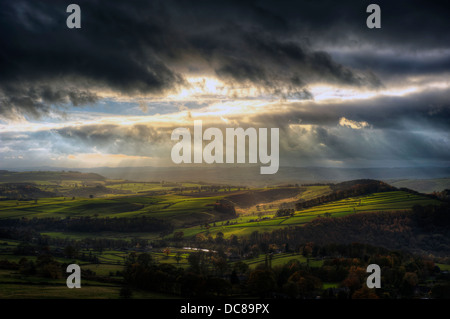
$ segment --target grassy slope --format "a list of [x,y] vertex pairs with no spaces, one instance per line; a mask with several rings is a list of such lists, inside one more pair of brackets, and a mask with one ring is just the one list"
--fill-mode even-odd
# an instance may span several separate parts
[[39,199],[37,203],[33,201],[18,201],[12,200],[4,201],[0,201],[0,218],[17,218],[26,217],[31,218],[36,217],[40,218],[45,217],[69,217],[92,216],[97,215],[100,217],[128,217],[146,215],[157,217],[164,217],[171,218],[176,216],[179,217],[180,213],[189,214],[189,215],[203,213],[209,209],[208,205],[211,205],[224,196],[206,197],[187,197],[176,195],[161,195],[150,197],[122,197],[118,196],[110,199],[91,199],[81,198],[73,200],[59,197],[53,198]]
[[[21,275],[17,270],[10,270],[0,269],[0,299],[26,299],[42,298],[61,299],[118,299],[121,285],[117,283],[105,283],[92,280],[82,280],[82,289],[67,289],[65,278],[53,279],[36,276],[27,276]],[[93,251],[99,257],[99,264],[92,264],[85,261],[56,257],[55,260],[61,263],[77,263],[83,271],[88,269],[94,272],[99,276],[108,277],[112,275],[114,278],[121,279],[121,276],[115,276],[117,271],[122,271],[124,266],[124,259],[128,253],[117,251],[111,251],[107,250],[100,253]],[[23,257],[36,263],[37,256],[23,256],[13,254],[13,250],[19,243],[13,240],[0,240],[0,260],[7,260],[11,262],[18,262]],[[186,267],[187,263],[187,253],[183,253],[181,260],[178,265],[174,257],[177,251],[172,251],[167,258],[163,253],[152,253],[153,258],[159,262],[164,262]],[[175,298],[166,294],[141,291],[135,291],[132,298]],[[86,250],[81,252],[89,253]]]
[[[83,216],[97,214],[102,217],[125,216],[134,216],[142,214],[178,220],[207,216],[208,205],[225,196],[205,197],[172,195],[151,197],[115,197],[111,199],[77,199],[73,201],[61,198],[40,199],[37,204],[28,202],[0,201],[0,218],[16,217]],[[344,216],[349,214],[389,210],[406,210],[417,204],[426,205],[438,202],[421,196],[399,191],[395,192],[379,193],[336,201],[299,211],[292,217],[273,218],[273,210],[262,215],[271,219],[255,222],[249,221],[259,217],[251,214],[240,217],[232,221],[238,224],[226,226],[220,222],[208,230],[212,235],[221,230],[227,237],[231,235],[248,235],[257,230],[261,232],[268,231],[281,227],[301,225],[327,213],[334,217]],[[51,279],[19,276],[16,271],[0,270],[0,298],[42,298],[44,295],[49,298],[118,298],[120,286],[92,281],[84,281],[84,289],[67,289],[64,279]],[[122,270],[125,253],[116,251],[104,251],[99,256],[100,265],[77,261],[83,268],[89,269],[103,276]],[[152,253],[153,257],[160,262],[166,262],[186,268],[188,252],[183,250],[182,258],[178,265],[175,259],[175,249],[167,256],[157,252]],[[297,259],[303,263],[307,261],[302,255],[278,254],[273,256],[272,266],[281,265],[292,259]],[[307,200],[329,192],[324,186],[313,186],[307,188],[300,196]],[[12,255],[11,249],[17,244],[12,240],[0,254],[0,258],[18,262],[22,256]],[[134,298],[164,298],[169,296],[142,292],[136,292]],[[206,230],[199,227],[183,228],[186,237]],[[264,261],[264,256],[246,261],[252,269]],[[321,261],[310,260],[310,266],[320,266]],[[148,236],[148,234],[131,234],[135,236]],[[69,262],[62,258],[55,258],[61,262]],[[71,234],[59,234],[65,237]],[[109,234],[114,238],[115,234]],[[32,259],[36,257],[26,257]]]
[[[212,206],[216,201],[230,195],[226,193],[214,196],[202,197],[202,193],[186,195],[173,194],[146,196],[116,196],[109,198],[96,198],[92,199],[78,198],[74,200],[61,198],[39,199],[37,203],[33,201],[0,201],[0,218],[67,217],[93,216],[104,217],[131,217],[145,215],[169,220],[173,222],[177,231],[182,230],[186,238],[199,233],[208,231],[199,224],[212,223],[215,216],[212,210]],[[293,217],[274,217],[278,206],[273,204],[273,208],[257,211],[255,207],[246,210],[238,218],[230,220],[229,226],[224,222],[216,222],[216,226],[207,230],[214,235],[221,230],[227,238],[231,235],[246,236],[257,230],[261,232],[270,231],[280,227],[297,226],[321,217],[326,213],[333,217],[343,216],[356,213],[376,211],[388,211],[409,209],[416,204],[424,205],[437,203],[437,201],[400,191],[379,193],[336,201],[313,207],[296,212]],[[331,191],[328,186],[307,186],[294,198],[307,200],[327,194]],[[69,234],[47,233],[52,236],[69,237],[87,236],[128,237],[125,234]],[[147,238],[153,238],[156,234],[133,234],[131,235]],[[185,227],[189,224],[198,226]],[[292,201],[292,197],[286,200]]]
[[[297,211],[293,217],[282,217],[250,222],[248,216],[232,220],[237,223],[229,226],[220,224],[215,227],[210,228],[209,232],[213,234],[222,231],[226,237],[233,235],[248,235],[255,231],[263,232],[267,231],[269,232],[280,227],[295,226],[299,226],[311,221],[316,218],[322,218],[326,212],[332,217],[339,217],[351,214],[380,211],[387,211],[406,210],[410,209],[417,204],[425,205],[438,203],[439,202],[419,195],[415,195],[400,191],[395,192],[377,193],[365,196],[350,198],[328,203],[299,211]],[[191,236],[201,232],[207,232],[199,227],[193,227],[185,230],[185,236]],[[255,215],[251,218],[255,219]]]

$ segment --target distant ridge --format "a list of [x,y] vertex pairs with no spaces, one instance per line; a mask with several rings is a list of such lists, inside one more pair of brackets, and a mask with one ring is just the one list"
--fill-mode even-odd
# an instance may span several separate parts
[[96,173],[92,173],[72,171],[29,171],[21,172],[4,170],[0,170],[0,182],[18,183],[22,182],[39,181],[64,180],[96,181],[101,181],[106,179],[105,177],[100,175]]
[[[223,184],[257,186],[261,187],[289,183],[296,184],[338,182],[361,179],[371,179],[389,182],[410,179],[433,179],[450,177],[450,167],[415,167],[387,168],[344,168],[322,167],[281,167],[276,175],[260,175],[258,166],[247,166],[243,167],[225,166],[178,166],[176,167],[116,167],[76,168],[39,167],[15,169],[17,171],[53,171],[70,170],[88,173],[95,173],[111,179],[126,179],[136,181],[172,181],[176,182],[191,181]],[[433,190],[442,190],[450,187],[445,183]],[[399,185],[400,187],[405,186],[414,190],[414,185]]]

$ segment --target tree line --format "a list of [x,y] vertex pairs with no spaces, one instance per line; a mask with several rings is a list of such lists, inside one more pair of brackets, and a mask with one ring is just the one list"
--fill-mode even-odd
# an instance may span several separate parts
[[380,181],[372,180],[356,180],[352,181],[329,185],[333,191],[333,193],[315,198],[310,200],[297,202],[295,205],[296,211],[326,203],[339,200],[351,197],[355,197],[374,193],[392,191],[398,190],[396,188],[385,183]]
[[450,204],[444,204],[440,206],[425,206],[417,205],[413,207],[411,211],[366,213],[336,218],[318,218],[303,226],[289,227],[275,230],[270,233],[264,233],[254,232],[248,239],[248,245],[252,245],[287,244],[292,247],[302,243],[311,241],[321,245],[335,242],[344,243],[361,242],[381,246],[392,249],[398,249],[439,256],[447,256],[450,252]]
[[169,232],[173,231],[173,226],[169,221],[146,216],[134,217],[116,217],[94,218],[88,216],[75,218],[68,217],[63,219],[50,217],[51,218],[34,218],[30,219],[26,218],[16,219],[0,219],[0,228],[32,229],[36,231],[67,231],[92,233],[105,231],[122,232]]
[[[330,299],[371,298],[375,299],[390,298],[410,298],[417,293],[416,289],[432,276],[435,280],[436,285],[427,287],[418,294],[439,298],[448,297],[448,279],[431,260],[400,251],[392,251],[379,247],[363,244],[333,244],[321,246],[306,242],[303,253],[310,257],[314,251],[316,259],[327,255],[321,266],[312,267],[307,263],[301,262],[297,255],[292,254],[292,259],[284,264],[273,266],[267,262],[258,265],[252,269],[244,262],[229,263],[225,262],[220,252],[216,254],[203,252],[191,253],[188,259],[189,267],[185,269],[169,264],[159,264],[153,260],[152,256],[146,253],[140,254],[132,253],[128,256],[123,274],[128,289],[141,289],[169,293],[190,298],[248,297],[275,298],[321,298]],[[367,266],[374,263],[381,267],[383,285],[381,289],[368,289],[365,284],[368,274],[366,270]],[[332,282],[336,285],[331,288],[323,288],[325,282]]]

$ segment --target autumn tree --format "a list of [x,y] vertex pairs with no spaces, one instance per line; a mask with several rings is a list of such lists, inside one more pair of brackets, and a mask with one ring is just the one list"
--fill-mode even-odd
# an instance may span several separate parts
[[223,232],[221,232],[219,231],[216,235],[215,242],[216,240],[216,243],[220,244],[224,242],[224,236]]
[[170,248],[169,249],[168,247],[164,249],[163,251],[164,255],[165,253],[167,257],[168,257],[171,251]]
[[205,242],[207,239],[207,238],[203,233],[199,233],[195,235],[195,241],[199,243]]
[[211,259],[213,265],[217,273],[221,276],[223,275],[226,270],[228,266],[226,259],[222,257],[218,256],[213,256]]
[[207,273],[210,262],[208,257],[206,253],[202,251],[198,251],[200,252],[190,253],[188,257],[188,261],[190,268],[192,272],[200,274]]
[[300,270],[293,273],[288,279],[288,283],[294,283],[296,285],[296,289],[292,284],[290,284],[289,288],[291,291],[294,290],[302,297],[312,297],[316,294],[318,294],[322,286],[321,280],[308,272],[304,270]]
[[179,251],[178,251],[175,256],[175,259],[176,261],[178,265],[181,260],[182,258],[182,253]]
[[256,294],[263,298],[268,296],[276,287],[276,281],[273,273],[271,270],[263,269],[258,269],[251,272],[248,281],[248,285],[251,291],[251,293]]
[[369,288],[365,285],[363,285],[363,287],[355,291],[352,296],[352,299],[379,299],[378,295],[375,293],[374,289],[371,289]]
[[342,283],[343,285],[344,286],[349,288],[352,294],[353,294],[353,292],[361,288],[367,274],[365,269],[362,267],[355,266],[351,266],[347,277]]
[[179,241],[183,240],[184,234],[184,232],[182,231],[178,231],[174,233],[173,238],[175,241]]

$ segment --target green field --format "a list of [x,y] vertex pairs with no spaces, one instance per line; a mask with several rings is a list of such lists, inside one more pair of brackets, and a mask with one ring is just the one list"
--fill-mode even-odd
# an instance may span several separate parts
[[[105,283],[89,280],[82,280],[81,289],[68,289],[66,285],[66,278],[56,279],[42,278],[38,277],[22,276],[15,271],[7,270],[0,270],[0,299],[120,299],[121,284]],[[140,299],[167,299],[176,298],[176,296],[154,292],[134,290],[131,298]],[[88,266],[81,265],[82,269]]]
[[189,183],[165,183],[167,184],[156,182],[129,182],[123,181],[125,182],[115,182],[107,183],[106,186],[108,188],[117,190],[126,191],[137,194],[142,193],[160,191],[171,191],[175,188],[189,188],[185,192],[189,193],[193,191],[191,188],[198,188],[202,186],[201,184]]
[[[307,264],[311,267],[320,267],[324,264],[322,260],[317,260],[309,258],[309,259],[301,255],[292,253],[280,253],[276,254],[273,254],[270,263],[272,267],[284,265],[292,261],[297,261],[302,264]],[[265,255],[260,255],[259,257],[250,259],[244,260],[245,263],[249,265],[250,269],[253,269],[259,265],[264,265],[266,257]]]
[[[98,263],[92,263],[75,259],[69,259],[61,257],[54,257],[54,260],[64,264],[74,263],[78,264],[83,271],[88,270],[92,271],[97,276],[105,278],[113,278],[119,281],[119,283],[110,283],[84,279],[82,282],[82,289],[67,289],[65,278],[52,279],[36,276],[21,275],[17,270],[12,270],[0,269],[0,299],[31,299],[35,298],[64,299],[118,299],[121,286],[120,282],[124,279],[119,273],[124,270],[124,262],[128,253],[120,251],[106,250],[101,252],[93,252],[98,258]],[[187,267],[187,258],[189,251],[181,249],[172,249],[168,254],[161,252],[151,252],[153,259],[160,263],[169,263],[179,267]],[[0,240],[0,261],[5,260],[18,263],[23,257],[30,261],[36,262],[37,256],[28,256],[16,255],[13,251],[19,242],[12,240]],[[174,296],[158,293],[137,290],[133,292],[132,298],[142,299],[159,298],[174,298]],[[177,252],[181,252],[181,260],[177,261],[175,258]],[[88,251],[80,251],[81,252],[88,253]]]
[[[66,198],[62,197],[46,198],[29,201],[5,200],[0,202],[0,219],[7,218],[35,218],[55,217],[59,218],[92,216],[100,218],[105,217],[132,217],[145,216],[168,220],[174,225],[176,231],[183,231],[185,237],[192,237],[199,233],[215,235],[219,230],[227,237],[232,235],[246,236],[255,231],[264,232],[269,232],[281,227],[300,226],[317,218],[338,217],[354,214],[381,211],[390,211],[407,210],[416,204],[427,205],[439,202],[420,195],[411,194],[403,191],[394,191],[349,198],[327,203],[298,211],[291,217],[275,217],[278,205],[261,204],[259,209],[254,207],[240,212],[239,217],[224,221],[212,208],[215,202],[234,193],[217,193],[213,196],[199,193],[181,195],[173,192],[161,195],[118,195],[107,198]],[[330,186],[308,186],[302,188],[295,200],[308,200],[330,193]],[[147,233],[131,234],[103,233],[96,233],[95,237],[128,239],[135,237],[150,239],[156,238],[158,234]],[[50,236],[79,239],[89,237],[89,233],[70,233],[44,232]],[[120,183],[113,186],[126,188],[135,187],[161,187],[160,183]],[[204,227],[205,223],[209,224],[208,230]],[[172,233],[165,238],[171,238]],[[184,186],[198,186],[197,184]]]
[[36,201],[20,201],[12,200],[0,201],[0,219],[5,218],[20,218],[24,217],[31,218],[42,218],[55,217],[59,218],[92,216],[99,217],[128,217],[145,216],[169,219],[179,226],[186,222],[193,222],[203,220],[209,220],[214,217],[211,212],[213,203],[225,196],[201,197],[195,197],[169,194],[171,195],[145,196],[117,196],[109,199],[101,198],[86,199],[86,198],[69,199],[60,197],[40,199]]
[[[317,218],[336,217],[340,217],[352,214],[382,211],[397,211],[408,210],[417,204],[423,205],[438,204],[439,201],[401,191],[392,191],[394,192],[376,193],[370,195],[355,197],[327,203],[299,211],[296,211],[294,216],[290,217],[276,217],[273,215],[263,215],[261,219],[256,216],[246,216],[230,220],[231,225],[216,225],[216,227],[212,227],[207,231],[198,226],[184,229],[185,236],[193,236],[199,233],[206,233],[215,234],[220,231],[227,237],[234,235],[240,236],[249,235],[254,231],[263,232],[269,232],[281,227],[296,226],[300,226]],[[270,217],[264,220],[263,217]]]
[[[439,204],[439,202],[428,197],[401,191],[391,191],[333,201],[295,212],[293,216],[285,217],[275,217],[279,207],[292,207],[297,200],[306,201],[330,194],[331,190],[330,186],[301,186],[295,196],[280,196],[284,191],[277,187],[246,190],[232,189],[228,191],[208,192],[171,190],[178,185],[155,183],[138,183],[119,181],[112,182],[100,181],[106,187],[130,193],[128,194],[112,194],[99,198],[66,197],[40,198],[36,200],[0,200],[0,219],[19,218],[72,218],[86,217],[103,218],[147,216],[170,221],[175,231],[165,236],[158,232],[151,233],[147,232],[98,232],[94,233],[82,232],[41,231],[40,235],[45,235],[59,241],[70,240],[80,241],[92,238],[131,241],[135,239],[145,239],[150,241],[169,240],[165,243],[179,247],[159,248],[140,247],[134,244],[123,250],[100,250],[84,247],[79,250],[78,260],[65,258],[61,251],[63,246],[51,248],[60,252],[53,259],[62,264],[77,263],[84,271],[88,270],[97,277],[90,280],[83,280],[83,289],[67,289],[64,278],[54,279],[23,275],[17,270],[0,269],[0,298],[68,298],[72,299],[119,298],[126,258],[131,250],[148,252],[156,263],[165,263],[185,269],[189,268],[188,257],[194,250],[175,245],[171,241],[175,232],[182,231],[185,239],[189,240],[198,234],[204,234],[203,238],[216,237],[218,232],[222,232],[225,238],[232,236],[248,236],[256,231],[262,233],[292,226],[301,226],[318,218],[332,218],[350,215],[384,211],[403,211],[411,209],[415,205]],[[307,258],[299,254],[275,252],[267,261],[271,267],[282,266],[294,260],[310,267],[320,267],[324,264],[321,259]],[[0,241],[0,260],[18,263],[24,257],[36,263],[38,256],[24,256],[15,254],[18,241],[4,239]],[[212,209],[218,200],[236,198],[237,217],[229,219]],[[57,187],[70,189],[78,181],[66,179],[54,186],[53,181],[40,181],[36,183],[41,188]],[[242,259],[251,270],[266,263],[266,255],[260,254],[258,258]],[[171,298],[167,295],[134,290],[132,298]],[[258,192],[271,197],[255,204]],[[325,282],[323,288],[337,287],[338,283]],[[183,183],[184,187],[199,187],[202,185]],[[448,265],[438,264],[442,271],[450,269]],[[233,267],[233,262],[228,263],[229,270]]]
[[439,267],[441,271],[450,271],[450,264],[441,264],[437,263],[436,265]]
[[286,219],[280,223],[284,225],[301,224],[303,223],[311,217],[319,217],[326,216],[323,214],[330,214],[331,217],[335,217],[344,216],[350,214],[371,212],[380,211],[395,211],[411,209],[414,205],[421,205],[438,204],[439,201],[427,198],[423,196],[408,193],[401,191],[394,191],[392,192],[377,193],[365,196],[354,197],[332,202],[299,211],[291,218]]

